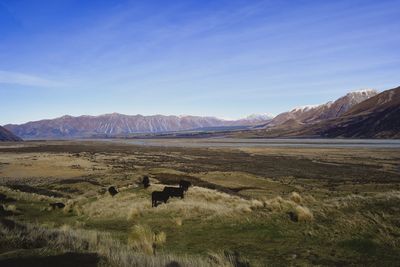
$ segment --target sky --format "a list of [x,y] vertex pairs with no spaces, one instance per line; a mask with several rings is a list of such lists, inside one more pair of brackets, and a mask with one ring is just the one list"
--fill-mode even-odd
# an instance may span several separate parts
[[234,119],[257,113],[278,114],[298,106],[323,103],[337,98],[351,91],[368,88],[383,91],[400,85],[400,0],[359,0],[314,1],[298,0],[266,1],[206,0],[144,1],[0,0],[0,125],[58,117],[64,115],[98,115],[108,113],[181,115],[186,114]]

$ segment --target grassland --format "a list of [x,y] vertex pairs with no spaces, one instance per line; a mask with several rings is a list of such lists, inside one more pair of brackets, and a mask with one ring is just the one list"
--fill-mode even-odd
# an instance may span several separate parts
[[[149,147],[107,142],[81,141],[53,141],[47,142],[4,143],[0,145],[0,192],[8,197],[0,202],[4,209],[1,214],[0,239],[0,265],[19,266],[29,265],[98,266],[248,266],[370,265],[396,266],[400,260],[400,154],[397,149],[325,148],[211,148]],[[173,199],[153,209],[150,199],[151,192],[169,184],[175,184],[181,179],[190,180],[194,186],[189,189],[184,200]],[[139,183],[143,175],[149,175],[152,185],[145,190]],[[110,186],[118,187],[119,194],[111,198],[106,189]],[[61,202],[67,205],[62,209],[51,209],[48,203]]]

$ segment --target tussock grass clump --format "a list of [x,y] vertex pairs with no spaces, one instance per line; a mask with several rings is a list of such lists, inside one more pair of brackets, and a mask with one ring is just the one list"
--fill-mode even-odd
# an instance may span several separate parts
[[183,222],[182,218],[174,218],[173,221],[177,226],[182,226]]
[[235,252],[227,251],[221,251],[217,252],[210,252],[208,253],[211,263],[221,267],[250,267],[250,264],[245,260],[240,257],[239,253]]
[[138,207],[132,207],[129,212],[127,216],[127,220],[130,221],[135,219],[141,216],[142,212],[142,210]]
[[17,206],[13,204],[9,204],[11,205],[3,205],[4,209],[4,210],[14,212],[18,211],[17,210]]
[[294,191],[290,196],[290,200],[284,199],[279,196],[275,198],[268,200],[264,202],[266,206],[270,211],[275,212],[287,212],[290,216],[291,220],[296,221],[301,221],[306,222],[313,221],[314,219],[313,213],[306,207],[298,204],[303,201],[303,200],[299,194]]
[[265,202],[265,206],[272,211],[276,212],[285,211],[292,209],[297,206],[297,203],[293,202],[295,201],[283,199],[283,198],[279,196],[272,199],[266,200]]
[[220,267],[235,267],[234,263],[232,261],[229,256],[227,256],[222,252],[210,252],[209,255],[210,260]]
[[70,200],[65,204],[65,208],[64,206],[63,211],[65,213],[69,213],[73,211],[73,207],[74,203]]
[[78,215],[82,215],[83,213],[82,203],[84,203],[88,199],[84,197],[79,197],[72,200],[71,199],[67,201],[66,201],[64,209],[63,207],[63,212],[65,213],[69,213],[74,212]]
[[154,255],[156,247],[163,245],[166,241],[166,235],[164,232],[154,233],[149,226],[143,225],[135,225],[129,234],[128,239],[128,244],[136,251],[144,253],[147,255]]
[[303,200],[299,193],[295,192],[292,192],[290,196],[290,200],[291,200],[296,203],[299,204],[300,204],[304,201]]
[[167,237],[165,232],[162,231],[154,235],[154,243],[157,245],[161,245],[165,244],[166,240],[166,236]]
[[317,200],[311,195],[304,195],[303,198],[304,202],[311,203],[315,203]]
[[252,210],[257,209],[264,208],[264,204],[263,202],[259,200],[254,199],[250,201],[250,205],[251,209],[254,209]]
[[112,197],[106,194],[106,195],[99,198],[94,201],[82,201],[81,205],[83,214],[93,218],[97,218],[101,217],[106,218],[112,217],[127,220],[131,220],[137,217],[142,214],[146,210],[151,210],[151,200],[150,195],[146,196],[142,196],[128,191],[123,191],[118,194],[114,197]]
[[73,210],[74,211],[76,215],[81,216],[85,213],[84,212],[81,206],[77,205],[74,205]]
[[243,213],[248,213],[252,212],[251,206],[249,205],[247,205],[243,203],[239,203],[236,207],[236,210]]
[[306,207],[298,205],[295,209],[295,213],[297,216],[298,221],[306,222],[313,221],[314,219],[313,213]]
[[72,227],[71,226],[67,224],[63,224],[59,229],[64,232],[67,232],[72,230]]

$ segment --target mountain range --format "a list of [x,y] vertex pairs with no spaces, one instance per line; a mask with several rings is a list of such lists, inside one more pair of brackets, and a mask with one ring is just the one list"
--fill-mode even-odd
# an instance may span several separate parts
[[123,136],[140,133],[160,133],[180,131],[195,129],[219,127],[225,127],[225,129],[231,129],[228,127],[243,126],[251,126],[256,125],[271,119],[266,115],[252,115],[246,118],[238,120],[224,120],[213,117],[187,116],[172,116],[156,115],[152,116],[132,115],[126,115],[115,113],[96,116],[82,116],[74,117],[68,115],[53,119],[36,121],[18,125],[9,124],[4,127],[24,139],[55,139],[76,138],[95,137],[118,136]]
[[254,114],[240,120],[225,120],[212,117],[190,116],[173,116],[155,115],[151,116],[135,115],[126,115],[115,113],[96,116],[81,116],[75,117],[67,115],[57,118],[30,122],[18,125],[14,124],[5,125],[1,135],[10,137],[11,132],[24,139],[62,139],[108,137],[128,137],[140,133],[157,135],[162,133],[187,131],[210,132],[221,131],[228,132],[234,130],[233,135],[247,137],[325,137],[332,138],[339,137],[362,138],[400,138],[400,87],[379,93],[375,90],[363,90],[351,92],[333,101],[318,105],[298,107],[273,117],[266,114]]

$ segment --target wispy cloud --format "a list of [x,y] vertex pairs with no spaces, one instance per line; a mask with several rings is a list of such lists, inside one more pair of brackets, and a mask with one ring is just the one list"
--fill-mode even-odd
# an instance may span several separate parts
[[4,71],[0,70],[0,84],[13,84],[30,86],[45,87],[58,87],[63,85],[64,84],[60,82],[47,79],[38,76],[22,73],[16,72]]
[[[225,117],[242,117],[246,114],[268,112],[278,113],[299,105],[322,103],[340,96],[350,90],[367,87],[382,89],[397,85],[400,59],[398,51],[400,19],[397,15],[400,5],[400,0],[326,1],[129,1],[116,3],[112,1],[99,1],[95,4],[83,1],[64,1],[65,5],[48,0],[39,5],[27,0],[8,1],[6,7],[0,6],[0,95],[10,100],[0,107],[0,115],[13,110],[12,114],[3,117],[9,122],[47,117],[54,117],[62,113],[97,114],[110,112],[154,114],[207,114]],[[60,88],[60,90],[23,90],[29,86],[47,88]],[[7,87],[20,87],[22,90],[11,90]],[[21,106],[17,113],[13,107]]]

